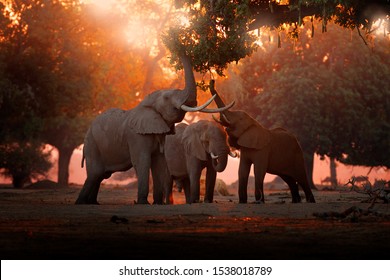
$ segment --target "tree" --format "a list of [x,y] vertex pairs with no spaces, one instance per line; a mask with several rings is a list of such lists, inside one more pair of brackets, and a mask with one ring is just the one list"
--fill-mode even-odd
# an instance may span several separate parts
[[[221,92],[226,92],[228,100],[236,100],[238,106],[252,113],[264,125],[270,128],[281,126],[293,132],[298,137],[305,152],[311,176],[314,153],[332,158],[352,164],[376,166],[388,166],[387,152],[390,148],[389,134],[390,110],[388,99],[390,90],[387,77],[390,73],[389,40],[385,37],[376,38],[380,47],[370,50],[364,45],[357,34],[353,35],[348,31],[334,24],[328,23],[329,32],[317,35],[315,39],[311,39],[311,26],[302,27],[299,40],[293,40],[288,36],[280,33],[282,48],[274,41],[264,40],[264,44],[253,56],[242,61],[241,65],[227,71],[230,79],[220,86]],[[313,22],[316,28],[320,23]]]
[[38,143],[31,142],[31,141],[27,143],[18,142],[20,143],[4,144],[0,145],[0,167],[4,170],[1,172],[3,176],[12,178],[12,183],[15,188],[19,188],[23,187],[25,183],[29,183],[33,179],[39,178],[42,175],[46,175],[52,165],[50,161],[50,151],[44,151],[44,147]]
[[[362,27],[370,33],[374,22],[379,18],[384,19],[389,26],[388,16],[390,15],[390,2],[386,0],[361,0],[357,1],[341,0],[313,0],[303,1],[299,0],[283,1],[246,0],[242,1],[234,0],[224,0],[220,1],[208,0],[175,0],[176,7],[188,9],[189,13],[189,23],[185,26],[171,28],[166,39],[168,48],[172,51],[184,44],[188,52],[193,54],[193,58],[196,70],[205,72],[214,69],[220,76],[230,62],[237,61],[253,53],[257,47],[254,34],[249,32],[267,26],[278,28],[283,24],[292,24],[294,28],[293,35],[298,33],[304,17],[311,16],[322,20],[322,31],[326,31],[328,22],[332,21],[344,27],[358,30],[359,34]],[[173,61],[177,62],[177,58],[173,57]],[[177,42],[172,38],[179,38]]]
[[[136,106],[144,95],[144,90],[151,90],[156,87],[168,87],[167,79],[156,79],[163,75],[163,65],[159,60],[161,56],[151,58],[152,48],[146,49],[137,45],[129,44],[128,37],[124,31],[128,25],[130,17],[115,10],[103,15],[96,14],[89,4],[82,4],[77,1],[60,1],[56,0],[46,1],[8,1],[8,6],[1,6],[4,23],[2,38],[0,45],[5,76],[22,93],[12,95],[16,105],[29,104],[19,112],[29,117],[17,118],[8,109],[4,113],[4,128],[10,120],[17,128],[30,127],[28,138],[55,146],[59,153],[58,181],[62,185],[68,185],[68,164],[74,148],[82,144],[84,136],[92,118],[101,112],[112,107],[127,109]],[[132,13],[146,17],[148,11],[152,11],[156,15],[164,14],[153,1],[144,1],[137,4],[137,9]],[[154,18],[155,22],[164,22],[165,18],[170,18],[169,9],[166,15]],[[14,141],[27,141],[20,135],[15,135]],[[143,40],[154,41],[150,37],[140,36]],[[151,67],[156,71],[148,71]]]
[[[8,79],[5,70],[6,66],[4,62],[7,58],[7,54],[4,50],[10,49],[9,41],[5,40],[14,31],[11,20],[4,12],[0,16],[0,39],[1,43],[0,52],[0,170],[0,174],[6,177],[11,177],[14,187],[19,188],[32,179],[46,174],[51,166],[49,153],[44,151],[40,142],[32,140],[37,135],[34,131],[37,124],[37,120],[30,109],[34,102],[31,90],[28,86],[20,87]],[[4,6],[0,2],[0,9],[3,10]]]
[[[27,88],[31,96],[30,111],[36,124],[35,131],[37,140],[55,146],[59,152],[59,168],[58,181],[60,185],[67,185],[68,179],[68,165],[74,148],[81,144],[88,122],[88,105],[91,98],[91,87],[88,79],[93,69],[93,54],[89,53],[85,45],[87,33],[81,25],[82,19],[77,8],[72,1],[43,1],[13,1],[10,7],[17,18],[11,27],[14,31],[7,39],[8,48],[4,47],[7,54],[5,58],[6,72],[11,82],[21,88]],[[25,123],[32,123],[29,119]]]
[[44,148],[40,143],[33,140],[34,121],[34,117],[29,110],[29,106],[30,100],[28,90],[21,90],[4,77],[3,67],[0,66],[0,167],[2,176],[11,177],[13,186],[20,189],[26,183],[33,179],[46,174],[51,167],[50,154],[42,149]]

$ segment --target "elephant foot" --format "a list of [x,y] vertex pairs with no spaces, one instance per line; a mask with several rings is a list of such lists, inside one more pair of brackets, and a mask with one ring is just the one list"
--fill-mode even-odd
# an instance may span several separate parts
[[158,202],[154,201],[153,204],[154,205],[164,205],[164,202],[160,201],[156,201]]
[[90,202],[82,201],[78,201],[78,199],[75,203],[75,205],[101,205],[96,201]]
[[200,203],[200,199],[198,198],[193,198],[189,200],[189,202],[190,204],[195,203]]
[[301,203],[301,197],[299,196],[295,197],[292,198],[292,203]]
[[252,203],[254,204],[264,204],[266,203],[262,200],[257,200]]
[[82,198],[79,197],[76,201],[75,204],[78,205],[86,204],[99,205],[99,204],[96,199],[90,200]]
[[316,203],[316,202],[313,195],[309,195],[311,196],[306,197],[306,201],[309,203]]
[[150,205],[150,204],[146,198],[146,200],[142,199],[143,200],[139,200],[135,202],[135,204],[142,205]]

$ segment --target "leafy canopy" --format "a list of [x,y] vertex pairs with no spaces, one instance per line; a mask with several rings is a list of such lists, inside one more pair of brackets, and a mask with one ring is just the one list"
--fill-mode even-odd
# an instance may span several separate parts
[[[390,148],[390,86],[388,79],[390,72],[390,40],[380,34],[375,48],[372,52],[362,43],[358,34],[342,28],[335,24],[329,23],[329,33],[320,33],[314,41],[310,36],[310,27],[306,26],[299,41],[293,42],[286,36],[281,37],[283,48],[278,48],[276,42],[265,42],[260,50],[251,57],[244,60],[236,67],[229,68],[228,74],[230,79],[223,83],[220,88],[227,100],[236,100],[238,106],[254,115],[266,127],[284,127],[296,135],[305,151],[334,158],[349,164],[357,165],[390,167],[388,152]],[[321,23],[314,22],[316,29],[320,28]]]
[[177,53],[185,51],[192,56],[195,70],[203,73],[215,69],[218,74],[222,75],[228,64],[232,62],[237,62],[241,59],[252,54],[257,48],[256,37],[252,31],[265,26],[277,28],[286,23],[295,25],[296,34],[304,19],[307,15],[322,20],[322,31],[326,32],[328,22],[333,21],[339,25],[347,28],[359,30],[363,28],[370,33],[374,22],[380,18],[386,22],[388,31],[390,28],[389,20],[390,10],[390,2],[386,0],[360,0],[356,1],[346,0],[277,0],[180,0],[175,0],[176,6],[188,12],[188,20],[183,20],[169,30],[164,37],[165,44],[172,53],[172,63],[178,63]]
[[176,7],[184,9],[188,11],[188,23],[175,26],[170,28],[164,36],[164,41],[169,50],[172,52],[172,62],[177,62],[178,58],[177,54],[184,52],[191,55],[193,61],[194,69],[199,72],[204,73],[213,69],[221,76],[228,65],[228,64],[234,61],[238,62],[241,59],[253,53],[258,48],[255,42],[256,38],[253,34],[248,33],[251,14],[249,8],[249,1],[216,1],[202,0],[200,1],[176,1]]

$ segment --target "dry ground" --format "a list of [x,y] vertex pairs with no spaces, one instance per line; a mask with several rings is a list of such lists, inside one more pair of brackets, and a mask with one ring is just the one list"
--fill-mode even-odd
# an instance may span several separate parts
[[[98,199],[101,205],[73,205],[81,188],[77,186],[64,189],[25,189],[17,190],[4,185],[0,190],[0,259],[256,259],[390,259],[390,205],[378,202],[373,209],[383,216],[370,215],[366,216],[351,215],[345,218],[330,217],[323,219],[315,217],[312,213],[341,212],[353,206],[366,210],[370,204],[360,202],[367,197],[356,193],[334,191],[330,192],[314,191],[317,204],[292,204],[289,193],[285,191],[266,193],[266,204],[238,204],[237,196],[215,196],[216,203],[208,204],[203,203],[190,205],[181,204],[171,205],[134,205],[137,190],[127,187],[102,186]],[[175,193],[174,198],[177,203],[183,203],[183,194]]]

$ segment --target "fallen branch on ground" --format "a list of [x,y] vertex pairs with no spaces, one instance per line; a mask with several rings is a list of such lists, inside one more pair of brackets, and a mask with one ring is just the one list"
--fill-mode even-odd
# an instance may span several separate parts
[[358,193],[365,194],[369,196],[368,200],[362,202],[366,202],[371,203],[368,209],[372,209],[377,200],[383,200],[384,203],[389,203],[390,201],[390,181],[380,180],[375,180],[374,184],[372,184],[367,178],[362,184],[361,188],[356,185],[357,180],[358,181],[359,177],[352,177],[344,186],[351,185],[351,187],[350,191],[354,191]]
[[353,206],[349,208],[342,212],[331,211],[327,212],[317,213],[313,213],[313,217],[314,216],[321,219],[328,220],[335,220],[333,219],[352,222],[357,222],[361,221],[362,218],[367,217],[375,219],[377,221],[378,219],[383,220],[390,220],[390,214],[386,214],[375,211],[371,209],[369,209],[365,210],[356,206]]

